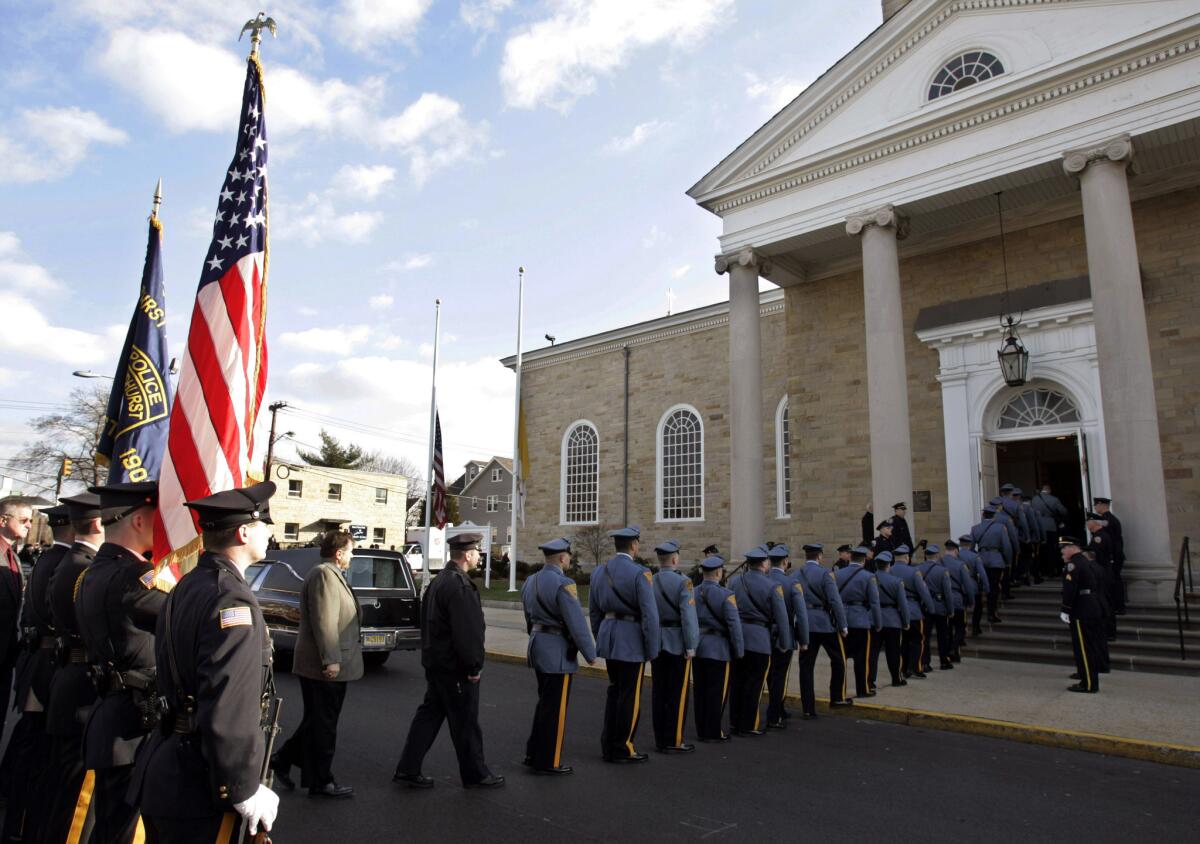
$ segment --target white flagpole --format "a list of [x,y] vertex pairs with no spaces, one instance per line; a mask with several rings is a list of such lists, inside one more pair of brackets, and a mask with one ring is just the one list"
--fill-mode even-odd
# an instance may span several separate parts
[[520,463],[522,456],[519,452],[522,351],[523,289],[524,268],[518,267],[518,307],[517,342],[514,414],[513,465],[511,503],[511,533],[509,559],[509,592],[516,592],[517,546],[518,533],[517,529],[519,501],[518,478],[520,471]]
[[441,303],[440,298],[435,300],[435,332],[432,363],[431,392],[431,401],[429,433],[427,491],[425,509],[425,524],[423,556],[424,560],[421,577],[421,588],[422,594],[428,585],[432,556],[432,544],[431,528],[434,482],[434,459],[437,417],[436,390],[436,381],[440,335],[440,307]]

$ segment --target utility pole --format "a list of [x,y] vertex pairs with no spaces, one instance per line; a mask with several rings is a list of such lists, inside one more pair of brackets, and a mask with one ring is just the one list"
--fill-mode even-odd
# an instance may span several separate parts
[[267,452],[264,467],[264,481],[270,480],[270,468],[272,464],[273,454],[273,450],[276,440],[276,417],[279,410],[288,406],[286,402],[279,401],[271,404],[268,409],[271,411],[271,421]]

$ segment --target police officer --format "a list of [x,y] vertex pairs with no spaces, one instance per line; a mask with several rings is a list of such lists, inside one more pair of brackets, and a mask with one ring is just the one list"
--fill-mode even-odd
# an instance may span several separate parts
[[422,663],[426,678],[426,693],[413,718],[393,779],[416,788],[431,788],[435,781],[421,773],[423,760],[440,731],[443,721],[447,721],[455,750],[462,784],[466,788],[491,788],[504,786],[504,777],[492,774],[484,760],[482,731],[478,719],[480,681],[484,660],[485,621],[478,589],[467,575],[480,561],[479,544],[483,537],[476,533],[463,533],[448,539],[451,559],[429,586],[421,603]]
[[992,625],[1003,622],[998,613],[998,606],[1003,587],[1006,581],[1006,568],[1012,553],[1010,535],[1004,524],[997,520],[997,509],[989,504],[983,508],[981,521],[973,526],[970,534],[987,573],[988,584],[987,603],[988,620]]
[[1054,577],[1061,568],[1061,555],[1058,543],[1059,532],[1064,526],[1069,514],[1061,500],[1052,494],[1052,489],[1050,483],[1042,483],[1037,493],[1033,496],[1032,507],[1041,524],[1043,539],[1039,563],[1043,577]]
[[688,753],[694,751],[695,745],[682,741],[692,664],[700,638],[692,582],[679,571],[679,543],[671,539],[655,547],[660,569],[653,577],[654,594],[659,615],[661,649],[652,662],[652,720],[656,749],[664,753]]
[[1032,497],[1023,493],[1018,488],[1016,492],[1021,492],[1021,508],[1030,530],[1033,541],[1031,552],[1030,567],[1035,584],[1039,584],[1043,581],[1041,561],[1042,547],[1046,538],[1041,519],[1032,505]]
[[836,707],[853,705],[846,695],[846,657],[844,639],[848,632],[846,615],[833,573],[822,566],[822,545],[817,542],[803,545],[806,561],[796,574],[796,580],[803,586],[809,625],[809,646],[802,656],[800,681],[803,718],[809,720],[816,718],[814,668],[819,653],[823,648],[830,661],[830,705]]
[[791,622],[788,615],[783,589],[767,575],[768,551],[763,545],[746,551],[743,572],[729,579],[729,587],[736,597],[742,624],[745,652],[741,660],[734,662],[730,716],[731,729],[734,735],[757,736],[764,733],[759,702],[765,689],[775,641],[779,650],[790,652],[792,648]]
[[926,641],[925,634],[925,616],[934,612],[933,600],[922,573],[916,566],[910,565],[909,547],[903,544],[893,552],[895,560],[889,572],[904,584],[909,614],[909,626],[903,631],[901,645],[901,670],[904,679],[926,679],[924,670]]
[[106,539],[76,590],[75,611],[84,645],[92,661],[93,676],[102,694],[86,726],[83,743],[84,769],[94,773],[94,834],[97,841],[124,844],[133,840],[137,824],[137,810],[125,802],[136,754],[153,725],[142,717],[155,707],[155,681],[154,630],[168,594],[155,588],[156,571],[145,555],[152,551],[157,485],[155,481],[92,487],[88,489],[99,496],[102,511],[119,513],[107,519]]
[[893,545],[905,544],[914,548],[913,540],[907,520],[907,504],[902,501],[893,504],[893,516],[891,520],[893,528],[891,538]]
[[971,534],[964,534],[958,538],[959,550],[959,558],[965,563],[973,578],[975,585],[975,599],[973,604],[971,617],[972,635],[977,636],[982,635],[981,621],[986,597],[991,593],[991,583],[981,556],[974,549],[974,539]]
[[1002,582],[1001,597],[1005,600],[1011,599],[1011,589],[1017,582],[1018,561],[1020,546],[1020,541],[1018,529],[1004,502],[1009,500],[1001,496],[996,496],[989,500],[988,505],[994,508],[994,521],[1001,525],[1007,534],[1009,551],[1005,558],[1005,575]]
[[1092,535],[1087,550],[1097,564],[1101,579],[1101,602],[1103,609],[1104,644],[1102,649],[1105,655],[1102,663],[1107,663],[1107,643],[1117,638],[1116,614],[1113,610],[1118,604],[1120,588],[1119,579],[1116,572],[1115,557],[1116,543],[1108,529],[1106,520],[1099,513],[1089,512],[1086,516],[1088,532]]
[[925,562],[917,566],[922,575],[931,595],[933,603],[932,612],[927,615],[927,620],[933,623],[926,625],[924,650],[925,662],[922,666],[923,672],[931,670],[931,647],[930,642],[936,632],[940,670],[950,670],[954,667],[951,658],[951,644],[949,632],[949,618],[953,610],[952,576],[940,559],[940,547],[933,543],[928,543],[925,549]]
[[83,728],[97,699],[96,691],[89,674],[89,658],[80,635],[73,602],[77,581],[88,569],[105,538],[105,515],[101,510],[99,497],[91,492],[61,499],[67,504],[75,537],[69,556],[58,564],[50,580],[49,599],[52,623],[58,636],[57,667],[51,679],[46,723],[51,745],[51,761],[43,782],[56,785],[45,797],[41,826],[43,841],[64,841],[70,844],[88,840],[92,826],[91,798],[95,778],[86,776],[82,760]]
[[1104,611],[1101,604],[1102,577],[1097,565],[1083,553],[1079,541],[1071,537],[1063,537],[1060,541],[1064,566],[1060,619],[1071,627],[1072,644],[1079,682],[1067,688],[1073,692],[1095,693],[1099,691],[1098,673],[1101,659],[1100,644],[1104,639]]
[[798,649],[802,653],[807,649],[809,638],[807,611],[804,599],[803,585],[788,573],[791,552],[785,543],[772,545],[768,552],[770,564],[769,575],[774,583],[783,590],[789,619],[791,623],[793,649],[781,649],[782,643],[777,633],[773,637],[773,647],[768,682],[767,728],[783,729],[785,720],[791,717],[784,704],[793,651]]
[[722,557],[712,555],[701,560],[702,582],[694,592],[700,636],[695,661],[695,687],[694,694],[697,735],[701,742],[724,742],[730,739],[722,728],[724,710],[728,700],[732,660],[741,659],[744,653],[744,638],[735,594],[720,585],[724,564]]
[[609,533],[614,541],[616,554],[594,570],[590,583],[589,613],[598,654],[606,659],[606,668],[609,679],[601,738],[602,756],[605,761],[615,763],[639,763],[648,760],[647,754],[637,752],[634,742],[639,719],[645,663],[659,655],[661,636],[657,605],[652,584],[653,574],[634,560],[639,550],[640,527],[631,525]]
[[961,662],[960,650],[966,639],[966,612],[968,607],[973,607],[976,597],[976,585],[974,573],[961,558],[958,543],[948,538],[944,544],[944,553],[940,560],[951,574],[951,593],[953,602],[949,619],[950,653],[951,662]]
[[850,563],[852,547],[848,544],[844,544],[837,547],[838,557],[833,564],[834,570],[844,568]]
[[870,683],[869,661],[872,650],[872,633],[880,631],[882,623],[878,585],[874,575],[865,569],[866,548],[853,550],[850,565],[835,572],[835,582],[844,607],[848,629],[846,640],[848,655],[854,662],[856,697],[873,697],[876,693]]
[[578,671],[577,655],[581,653],[590,666],[596,662],[596,650],[585,614],[580,605],[575,582],[563,572],[572,559],[569,539],[561,538],[538,546],[546,558],[543,567],[525,580],[521,595],[529,639],[527,658],[536,675],[538,687],[538,700],[526,749],[525,764],[539,775],[564,775],[573,773],[572,767],[562,764],[561,756],[572,675]]
[[903,581],[890,572],[894,561],[892,552],[883,552],[874,558],[876,568],[875,572],[880,604],[881,629],[878,637],[873,640],[868,681],[871,689],[876,689],[879,651],[884,650],[893,686],[905,686],[907,682],[902,675],[901,646],[903,631],[908,629],[910,622],[910,612]]
[[159,689],[170,707],[138,757],[130,790],[130,803],[140,806],[148,842],[240,842],[243,824],[249,834],[274,826],[279,799],[262,781],[266,752],[263,728],[264,711],[273,693],[271,642],[256,598],[244,578],[246,568],[266,557],[271,521],[269,502],[276,484],[267,482],[242,489],[229,490],[187,503],[199,525],[204,549],[194,569],[171,591],[159,615],[154,642]]
[[43,510],[54,539],[52,546],[40,555],[29,578],[22,609],[20,626],[24,649],[17,659],[15,679],[16,698],[13,706],[22,714],[13,730],[0,767],[7,801],[1,841],[36,841],[38,833],[33,822],[38,815],[33,806],[53,787],[40,781],[50,761],[50,744],[46,729],[45,709],[48,704],[50,681],[55,668],[56,640],[49,609],[49,583],[55,569],[70,552],[74,536],[67,505],[61,504]]
[[882,520],[876,527],[878,534],[870,543],[871,549],[877,554],[883,551],[891,550],[892,552],[901,543],[893,538],[893,532],[894,526],[893,521],[891,518]]
[[1106,522],[1106,528],[1112,540],[1112,549],[1113,564],[1116,582],[1112,595],[1113,599],[1112,612],[1117,615],[1123,615],[1126,610],[1126,592],[1122,574],[1125,557],[1123,537],[1123,527],[1116,515],[1111,509],[1111,499],[1104,497],[1094,497],[1093,502],[1094,511]]

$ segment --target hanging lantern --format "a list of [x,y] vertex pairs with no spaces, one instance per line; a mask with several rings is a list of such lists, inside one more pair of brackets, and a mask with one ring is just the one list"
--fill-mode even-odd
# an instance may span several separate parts
[[1025,384],[1028,376],[1029,352],[1021,343],[1015,329],[1016,324],[1011,314],[1007,319],[1005,340],[997,355],[1005,383],[1011,387],[1018,387]]

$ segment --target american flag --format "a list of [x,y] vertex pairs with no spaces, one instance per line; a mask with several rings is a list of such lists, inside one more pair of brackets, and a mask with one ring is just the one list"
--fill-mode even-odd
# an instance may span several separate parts
[[447,503],[442,450],[442,437],[440,425],[440,415],[435,410],[435,439],[433,459],[432,512],[431,524],[440,530],[447,525]]
[[184,502],[250,483],[247,472],[263,463],[264,438],[255,435],[267,379],[267,353],[265,328],[268,237],[267,147],[262,68],[255,56],[248,61],[236,150],[219,196],[212,241],[203,266],[171,414],[167,449],[159,480],[159,501],[155,524],[154,558],[161,563],[176,562],[197,550],[198,529]]

